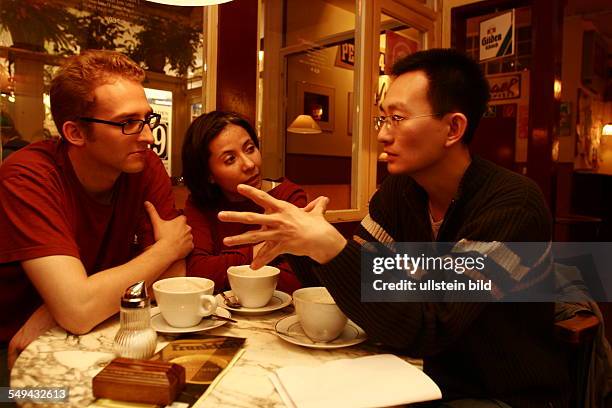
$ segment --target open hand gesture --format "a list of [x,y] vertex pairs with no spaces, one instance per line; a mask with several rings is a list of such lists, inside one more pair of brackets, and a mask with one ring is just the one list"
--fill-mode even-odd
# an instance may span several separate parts
[[265,213],[221,211],[217,217],[222,221],[262,225],[260,229],[225,238],[224,244],[230,246],[264,243],[255,256],[251,265],[252,269],[257,269],[271,261],[279,255],[285,253],[308,256],[320,263],[326,263],[339,253],[345,247],[346,241],[343,237],[330,223],[325,220],[324,215],[329,200],[325,197],[318,197],[302,209],[282,200],[277,200],[262,190],[246,185],[239,185],[237,191],[244,196],[252,200],[264,209]]

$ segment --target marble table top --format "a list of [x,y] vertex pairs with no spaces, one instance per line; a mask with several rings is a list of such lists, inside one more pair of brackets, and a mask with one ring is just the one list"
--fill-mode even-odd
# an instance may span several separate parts
[[[293,307],[289,306],[283,310],[261,316],[245,316],[236,314],[232,315],[239,323],[229,323],[205,333],[247,338],[244,352],[235,365],[228,370],[212,392],[203,395],[194,407],[264,407],[272,408],[285,406],[269,378],[275,369],[286,366],[303,365],[317,365],[326,361],[344,358],[352,358],[376,353],[376,348],[367,344],[332,350],[306,348],[286,342],[275,334],[274,324],[281,318],[293,312]],[[87,335],[77,336],[69,334],[59,327],[54,328],[29,345],[20,355],[11,373],[11,387],[69,387],[69,403],[57,404],[58,407],[86,407],[94,402],[91,386],[92,378],[111,360],[115,357],[112,351],[114,337],[118,327],[118,318],[114,317],[103,323]],[[159,335],[157,350],[163,348],[171,338]],[[25,403],[21,406],[41,408],[41,404]]]

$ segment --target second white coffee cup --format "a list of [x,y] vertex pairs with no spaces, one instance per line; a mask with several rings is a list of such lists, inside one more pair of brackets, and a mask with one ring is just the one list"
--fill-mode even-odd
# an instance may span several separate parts
[[296,290],[293,294],[293,299],[296,311],[302,328],[307,336],[311,339],[317,342],[328,342],[337,338],[343,331],[348,321],[347,317],[337,306],[333,298],[325,287],[309,287]]
[[212,296],[214,287],[214,281],[205,278],[193,277],[176,277],[159,280],[153,284],[153,288],[156,299],[163,317],[169,325],[180,328],[198,325],[203,317],[208,316],[214,313],[217,307],[216,298]]
[[270,300],[274,293],[280,272],[278,268],[270,266],[264,266],[256,270],[251,269],[249,265],[241,265],[228,268],[227,273],[228,279],[233,293],[243,307],[250,308],[257,308],[264,307]]

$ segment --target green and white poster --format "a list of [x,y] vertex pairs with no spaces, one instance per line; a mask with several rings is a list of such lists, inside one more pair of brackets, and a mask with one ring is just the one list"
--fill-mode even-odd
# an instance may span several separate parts
[[492,18],[485,20],[480,23],[480,35],[479,39],[480,45],[480,61],[509,56],[514,54],[514,9]]

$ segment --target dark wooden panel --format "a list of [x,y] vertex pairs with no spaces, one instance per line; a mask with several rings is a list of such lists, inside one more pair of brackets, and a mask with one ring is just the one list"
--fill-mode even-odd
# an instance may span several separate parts
[[554,124],[558,119],[559,102],[554,98],[554,81],[556,75],[560,76],[560,65],[562,49],[563,18],[564,2],[550,2],[534,1],[532,8],[532,36],[533,40],[532,61],[530,76],[529,134],[527,164],[527,175],[539,185],[548,203],[552,205],[554,190],[553,185],[554,164],[552,160],[552,145]]
[[287,154],[285,158],[285,176],[295,183],[300,184],[351,184],[351,157],[296,154]]
[[612,176],[593,173],[581,172],[576,172],[573,176],[571,203],[572,213],[601,218],[602,222],[597,231],[597,239],[591,239],[594,241],[601,241],[608,242],[612,241]]
[[237,112],[248,118],[251,122],[255,124],[256,100],[257,50],[258,37],[257,32],[257,2],[252,0],[236,0],[219,5],[218,40],[217,77],[217,109]]
[[516,104],[503,104],[499,105],[491,106],[489,114],[482,118],[473,140],[470,144],[470,151],[475,154],[480,156],[510,170],[515,170],[516,109]]
[[571,202],[572,182],[573,170],[574,166],[573,163],[557,163],[555,169],[556,182],[553,186],[556,190],[555,208],[551,208],[555,214],[571,214]]

